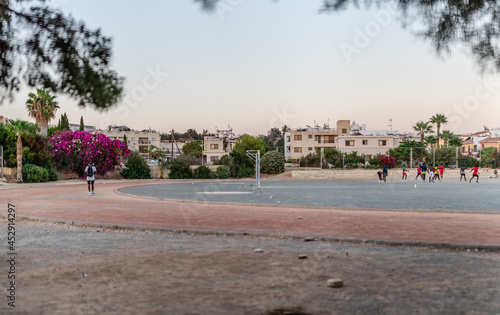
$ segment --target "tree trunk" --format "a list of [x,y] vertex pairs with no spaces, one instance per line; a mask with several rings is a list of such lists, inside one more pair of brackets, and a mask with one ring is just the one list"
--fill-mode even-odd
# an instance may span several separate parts
[[439,141],[440,139],[439,134],[440,128],[440,124],[437,124],[437,145],[439,148]]
[[17,180],[18,182],[22,182],[23,181],[22,172],[22,145],[21,136],[18,136],[17,143]]
[[40,128],[40,135],[44,137],[47,137],[48,131],[48,122],[47,124],[43,123],[41,123],[39,124]]

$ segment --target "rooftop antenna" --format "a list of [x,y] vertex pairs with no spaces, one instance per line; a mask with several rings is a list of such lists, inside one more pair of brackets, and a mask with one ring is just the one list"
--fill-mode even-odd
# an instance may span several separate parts
[[393,127],[392,123],[392,119],[389,119],[389,125],[387,126],[390,126],[391,130],[391,135],[392,133],[392,125]]

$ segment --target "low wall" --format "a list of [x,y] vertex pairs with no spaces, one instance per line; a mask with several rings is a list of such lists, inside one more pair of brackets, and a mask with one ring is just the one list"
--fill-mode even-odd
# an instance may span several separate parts
[[[299,179],[378,179],[377,173],[380,169],[354,169],[350,170],[334,169],[304,168],[292,170],[291,171],[292,178]],[[455,168],[456,169],[445,169],[443,179],[452,178],[460,179],[460,170]],[[401,179],[402,175],[402,168],[388,169],[388,179]],[[479,170],[480,177],[487,178],[494,175],[492,169],[484,168]],[[418,170],[417,169],[409,169],[407,173],[408,175],[408,179],[415,179]],[[471,177],[470,169],[466,171],[467,178]]]
[[[151,176],[153,178],[159,178],[160,176],[160,170],[159,166],[151,165],[150,164]],[[215,172],[217,168],[220,165],[205,165],[213,172]],[[169,170],[167,167],[164,171],[163,176],[163,178],[168,178]],[[194,170],[200,166],[198,165],[194,165],[190,166],[191,169]]]
[[17,173],[17,168],[13,168],[5,167],[4,166],[3,171],[4,176],[15,176]]

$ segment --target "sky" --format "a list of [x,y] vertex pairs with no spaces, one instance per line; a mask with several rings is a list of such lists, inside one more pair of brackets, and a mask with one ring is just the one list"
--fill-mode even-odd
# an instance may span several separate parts
[[[438,57],[429,43],[417,36],[418,23],[403,29],[400,17],[392,6],[350,9],[334,13],[320,13],[321,1],[222,0],[214,12],[206,13],[193,0],[149,1],[94,1],[58,0],[50,3],[94,29],[101,28],[104,34],[113,38],[112,68],[126,78],[125,95],[122,101],[109,110],[101,112],[90,107],[80,108],[74,100],[58,94],[60,108],[55,117],[66,112],[71,123],[78,123],[82,115],[86,124],[102,128],[112,125],[125,125],[138,130],[150,128],[162,132],[176,131],[183,132],[190,128],[212,132],[231,126],[236,134],[266,134],[270,128],[286,125],[295,128],[329,123],[333,128],[338,120],[346,119],[367,125],[367,129],[390,129],[390,118],[393,130],[411,131],[416,122],[429,120],[436,113],[446,114],[450,122],[441,128],[457,133],[480,131],[484,126],[500,127],[500,75],[482,75],[472,59],[459,47],[447,58]],[[12,103],[5,102],[0,107],[0,115],[31,121],[25,108],[26,94],[35,89],[23,88]]]

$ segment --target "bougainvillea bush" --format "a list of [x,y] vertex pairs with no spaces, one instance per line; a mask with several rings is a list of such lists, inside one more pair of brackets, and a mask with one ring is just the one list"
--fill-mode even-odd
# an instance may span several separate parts
[[49,141],[52,150],[53,160],[56,167],[62,170],[71,170],[83,177],[85,168],[90,162],[94,162],[98,174],[103,175],[109,171],[113,171],[115,165],[118,165],[122,156],[127,156],[131,153],[127,146],[117,139],[112,140],[103,134],[99,133],[94,134],[84,131],[62,131],[54,134]]

